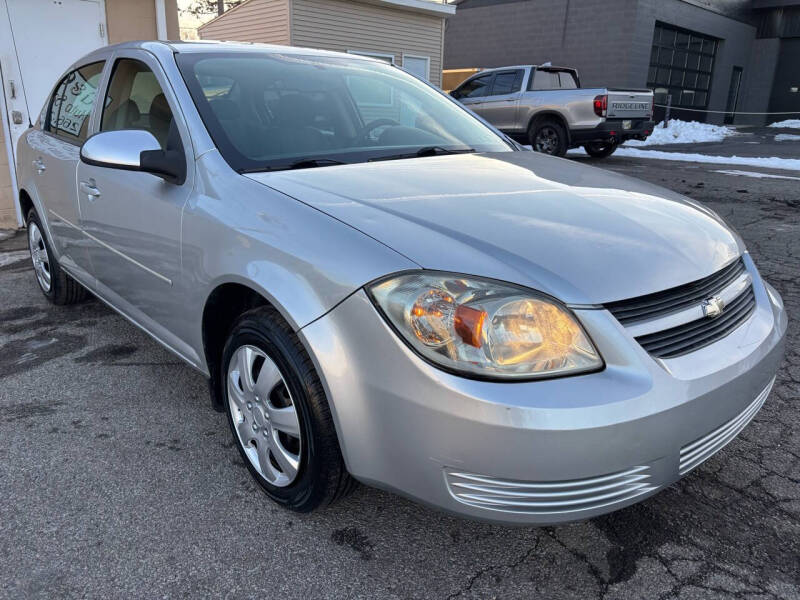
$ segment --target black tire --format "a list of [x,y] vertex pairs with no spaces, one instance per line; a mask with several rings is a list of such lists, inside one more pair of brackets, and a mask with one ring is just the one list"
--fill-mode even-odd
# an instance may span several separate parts
[[[330,409],[323,387],[310,358],[296,335],[275,309],[264,306],[247,311],[235,322],[223,349],[220,381],[222,397],[235,443],[246,466],[263,491],[275,502],[293,511],[306,513],[335,502],[354,490],[358,483],[347,472],[341,452]],[[266,354],[277,366],[285,383],[298,416],[302,448],[296,478],[286,487],[277,487],[262,476],[250,461],[238,436],[229,399],[229,387],[228,367],[236,351],[243,346],[254,346]]]
[[605,158],[613,154],[617,148],[619,144],[608,142],[590,142],[584,145],[584,149],[591,157],[598,158]]
[[532,122],[529,128],[528,137],[533,150],[539,152],[556,156],[564,156],[568,149],[568,136],[566,130],[562,124],[556,120],[544,118]]
[[28,215],[26,223],[28,231],[29,248],[33,263],[33,247],[30,236],[33,225],[37,228],[41,235],[40,250],[45,252],[50,280],[49,290],[45,286],[37,275],[37,284],[44,295],[53,305],[67,305],[81,302],[88,296],[88,292],[84,287],[63,271],[53,253],[52,248],[39,218],[35,210],[31,210]]

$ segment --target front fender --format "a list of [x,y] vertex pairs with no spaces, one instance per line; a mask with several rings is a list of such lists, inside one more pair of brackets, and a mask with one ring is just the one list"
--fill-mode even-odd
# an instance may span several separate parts
[[419,267],[416,263],[361,232],[302,202],[232,171],[215,150],[201,157],[197,189],[184,209],[182,228],[182,271],[187,301],[185,338],[203,357],[202,318],[205,302],[214,289],[225,283],[236,283],[249,287],[267,299],[296,331],[323,315],[366,283],[389,273]]

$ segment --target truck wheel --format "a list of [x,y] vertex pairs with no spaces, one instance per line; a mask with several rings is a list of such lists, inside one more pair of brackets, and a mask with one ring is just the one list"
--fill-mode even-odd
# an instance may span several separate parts
[[545,119],[532,123],[529,129],[529,140],[532,147],[535,151],[556,156],[564,156],[568,148],[567,134],[565,129],[560,123],[553,119]]
[[609,156],[614,153],[618,146],[618,144],[609,142],[591,142],[584,145],[584,149],[591,157],[598,158],[604,158]]
[[356,482],[346,470],[325,392],[311,360],[300,341],[276,310],[270,307],[259,307],[244,313],[235,324],[227,340],[222,356],[223,392],[231,431],[239,451],[250,473],[266,494],[279,505],[298,512],[307,512],[334,502],[354,489]]
[[31,210],[28,215],[26,223],[30,255],[38,283],[42,292],[51,303],[57,305],[64,305],[76,303],[85,299],[88,294],[87,290],[62,270],[51,249],[38,216],[35,211]]

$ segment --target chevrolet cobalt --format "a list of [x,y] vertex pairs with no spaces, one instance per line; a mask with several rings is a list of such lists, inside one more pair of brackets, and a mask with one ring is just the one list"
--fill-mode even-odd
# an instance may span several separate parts
[[760,275],[740,237],[712,211],[686,197],[630,178],[523,149],[434,87],[395,66],[365,57],[297,48],[243,44],[137,42],[103,48],[76,62],[56,84],[35,125],[21,137],[18,153],[20,195],[36,279],[53,304],[75,303],[91,292],[209,378],[213,406],[226,412],[233,437],[252,475],[271,499],[292,510],[308,512],[342,497],[360,480],[460,515],[505,523],[542,524],[588,518],[643,500],[692,470],[734,438],[757,413],[770,392],[783,351],[787,319],[780,296]]

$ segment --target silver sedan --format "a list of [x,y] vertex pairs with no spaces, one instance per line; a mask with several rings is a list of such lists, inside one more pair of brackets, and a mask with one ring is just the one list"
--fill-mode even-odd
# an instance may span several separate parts
[[782,357],[787,319],[780,296],[760,276],[740,237],[713,212],[687,198],[634,179],[526,151],[435,88],[390,65],[359,56],[273,46],[144,42],[102,48],[78,62],[57,82],[36,124],[19,141],[20,204],[26,213],[32,261],[40,288],[55,305],[95,295],[209,378],[213,407],[226,412],[239,451],[256,481],[272,500],[295,511],[310,511],[344,496],[358,481],[390,489],[456,514],[499,522],[539,524],[588,518],[645,499],[689,472],[735,437],[765,403]]

